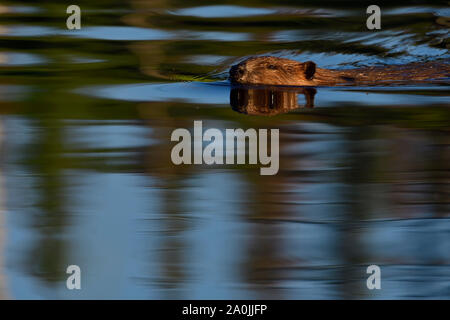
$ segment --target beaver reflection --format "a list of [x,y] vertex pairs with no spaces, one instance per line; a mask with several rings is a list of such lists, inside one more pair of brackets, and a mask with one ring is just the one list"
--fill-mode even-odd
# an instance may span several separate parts
[[299,107],[297,98],[299,93],[304,94],[306,102],[304,106],[310,108],[314,107],[314,97],[316,93],[316,89],[312,88],[296,88],[264,87],[253,88],[243,87],[235,87],[231,89],[230,96],[230,104],[233,109],[238,112],[251,115],[265,115],[272,116],[282,113],[286,113]]

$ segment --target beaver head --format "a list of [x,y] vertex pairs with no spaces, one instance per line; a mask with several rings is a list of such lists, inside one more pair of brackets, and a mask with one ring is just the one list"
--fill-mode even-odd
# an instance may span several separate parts
[[248,84],[297,86],[308,85],[315,85],[313,80],[316,69],[316,64],[310,61],[303,63],[288,59],[266,56],[262,57],[256,57],[250,58],[238,64],[231,67],[230,72],[230,79],[233,83]]

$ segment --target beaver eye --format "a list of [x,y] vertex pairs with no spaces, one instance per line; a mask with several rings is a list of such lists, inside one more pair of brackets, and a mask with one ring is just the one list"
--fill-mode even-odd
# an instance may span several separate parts
[[273,70],[278,68],[274,65],[268,65],[268,69],[272,69]]
[[244,70],[240,69],[238,69],[238,73],[241,77],[244,73]]

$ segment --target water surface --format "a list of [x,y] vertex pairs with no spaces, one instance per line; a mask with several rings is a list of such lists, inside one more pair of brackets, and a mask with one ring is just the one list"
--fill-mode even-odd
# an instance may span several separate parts
[[[226,73],[231,65],[253,55],[272,55],[304,61],[311,60],[325,68],[347,68],[449,59],[449,13],[447,1],[401,1],[392,6],[382,6],[382,30],[367,31],[365,11],[370,2],[344,2],[288,1],[123,1],[77,1],[82,10],[82,30],[66,30],[66,4],[7,1],[0,6],[0,117],[1,139],[0,192],[0,298],[29,299],[381,299],[450,299],[450,136],[449,81],[370,87],[318,88],[311,106],[303,89],[285,91],[297,104],[271,111],[272,116],[254,115],[248,108],[236,105]],[[204,128],[278,128],[280,132],[280,171],[275,176],[260,176],[259,165],[211,166],[174,166],[170,159],[172,131],[177,128],[192,129],[194,120],[202,120]],[[66,290],[67,265],[78,264],[82,271],[82,290]],[[382,269],[382,290],[368,290],[366,268],[373,263]],[[255,93],[272,97],[278,93],[264,90]]]

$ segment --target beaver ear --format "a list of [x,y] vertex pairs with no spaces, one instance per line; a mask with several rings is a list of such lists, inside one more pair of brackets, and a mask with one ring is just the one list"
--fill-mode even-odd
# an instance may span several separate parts
[[304,63],[305,70],[304,68],[304,70],[305,78],[309,80],[312,79],[316,71],[316,65],[315,63],[311,61],[308,61]]

